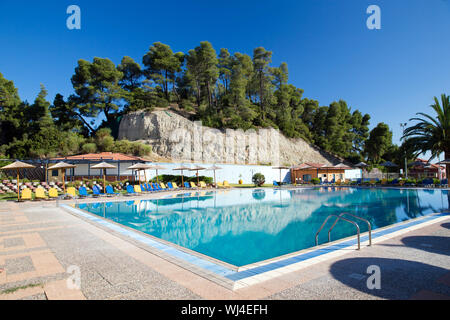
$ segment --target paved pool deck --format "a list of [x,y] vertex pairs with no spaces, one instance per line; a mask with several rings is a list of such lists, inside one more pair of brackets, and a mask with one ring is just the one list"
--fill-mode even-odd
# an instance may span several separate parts
[[[275,277],[239,288],[231,288],[219,281],[214,281],[191,268],[175,262],[166,256],[157,254],[151,249],[116,232],[112,232],[57,206],[55,202],[22,203],[0,202],[0,300],[11,299],[78,299],[251,299],[450,299],[450,216],[444,216],[417,226],[412,230],[380,239],[371,247],[362,246],[360,252],[349,248],[342,249],[338,255],[304,266],[301,270],[284,272]],[[368,289],[367,284],[370,273],[366,270],[371,266],[379,267],[380,274],[380,289]],[[67,282],[79,272],[81,281],[81,288],[71,288]],[[59,205],[73,203],[70,201],[61,201]]]

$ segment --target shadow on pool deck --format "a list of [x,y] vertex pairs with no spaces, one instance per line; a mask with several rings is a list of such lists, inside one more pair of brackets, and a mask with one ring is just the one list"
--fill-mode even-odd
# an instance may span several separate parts
[[445,223],[441,224],[441,226],[447,229],[450,229],[450,223]]
[[[438,236],[411,236],[400,239],[404,245],[388,244],[380,244],[381,246],[394,247],[402,247],[404,246],[432,253],[450,256],[450,237]],[[440,226],[445,227],[444,224]]]
[[[409,299],[421,292],[431,292],[444,299],[450,299],[450,287],[438,281],[450,272],[446,269],[410,260],[382,258],[351,258],[335,262],[330,268],[330,272],[332,276],[343,284],[349,287],[374,296],[385,299]],[[373,271],[368,272],[369,266],[375,266],[379,267],[380,283],[380,289],[368,289],[368,282],[373,283]]]

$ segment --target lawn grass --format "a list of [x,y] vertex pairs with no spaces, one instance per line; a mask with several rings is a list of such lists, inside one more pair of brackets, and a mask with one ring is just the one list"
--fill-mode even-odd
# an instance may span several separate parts
[[15,193],[6,193],[4,194],[0,194],[0,201],[4,201],[17,200],[17,194]]

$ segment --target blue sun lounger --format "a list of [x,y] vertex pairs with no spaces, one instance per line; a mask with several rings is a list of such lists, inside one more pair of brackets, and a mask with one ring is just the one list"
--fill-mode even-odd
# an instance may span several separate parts
[[134,195],[137,193],[134,191],[134,187],[131,185],[129,185],[126,187],[127,195]]
[[115,193],[113,187],[109,185],[106,188],[106,194],[109,196],[119,195],[119,193]]
[[92,196],[88,194],[87,191],[86,187],[80,187],[78,191],[79,191],[79,196],[82,198],[89,197]]
[[101,192],[99,187],[95,185],[93,187],[93,195],[96,196],[102,196],[105,194]]

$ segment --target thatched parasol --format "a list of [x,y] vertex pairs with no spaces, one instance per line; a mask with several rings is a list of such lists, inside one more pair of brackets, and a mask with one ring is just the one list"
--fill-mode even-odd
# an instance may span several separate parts
[[158,172],[158,170],[162,170],[166,169],[166,168],[159,165],[154,165],[149,169],[156,170],[156,175],[157,183],[159,183]]
[[212,170],[214,173],[214,184],[217,189],[216,178],[216,170],[221,170],[222,168],[215,165],[212,166],[212,167],[205,169],[208,170]]
[[100,163],[91,167],[93,169],[101,169],[103,172],[104,191],[105,194],[106,192],[106,170],[109,169],[116,169],[117,167],[113,165],[109,164],[105,162],[101,162],[103,163]]
[[361,162],[357,164],[354,166],[361,169],[361,182],[365,181],[364,180],[363,173],[363,169],[368,167],[369,165],[364,162]]
[[26,169],[35,168],[35,166],[23,162],[17,161],[16,161],[13,163],[8,165],[1,168],[0,169],[3,170],[16,170],[17,172],[17,189],[18,201],[20,201],[20,194],[19,181],[20,177],[19,172],[20,169]]
[[199,166],[194,167],[189,169],[191,171],[196,171],[197,181],[197,187],[199,184],[199,171],[201,170],[205,170],[207,169]]
[[127,168],[127,170],[137,170],[139,173],[139,177],[138,175],[139,180],[139,184],[141,184],[140,173],[140,171],[144,171],[144,174],[145,182],[147,182],[146,172],[145,170],[149,169],[153,169],[153,167],[154,166],[143,163],[137,163]]
[[184,180],[183,171],[188,170],[190,170],[190,167],[183,166],[173,169],[175,171],[181,171],[182,185],[183,188],[184,186]]
[[285,166],[276,166],[278,167],[274,167],[271,169],[275,169],[279,170],[280,180],[280,186],[282,182],[281,179],[281,170],[285,169],[289,169],[289,167]]
[[76,168],[76,166],[72,164],[68,164],[64,162],[60,162],[46,169],[49,170],[61,170],[63,187],[64,194],[66,193],[65,180],[65,170],[68,169]]

